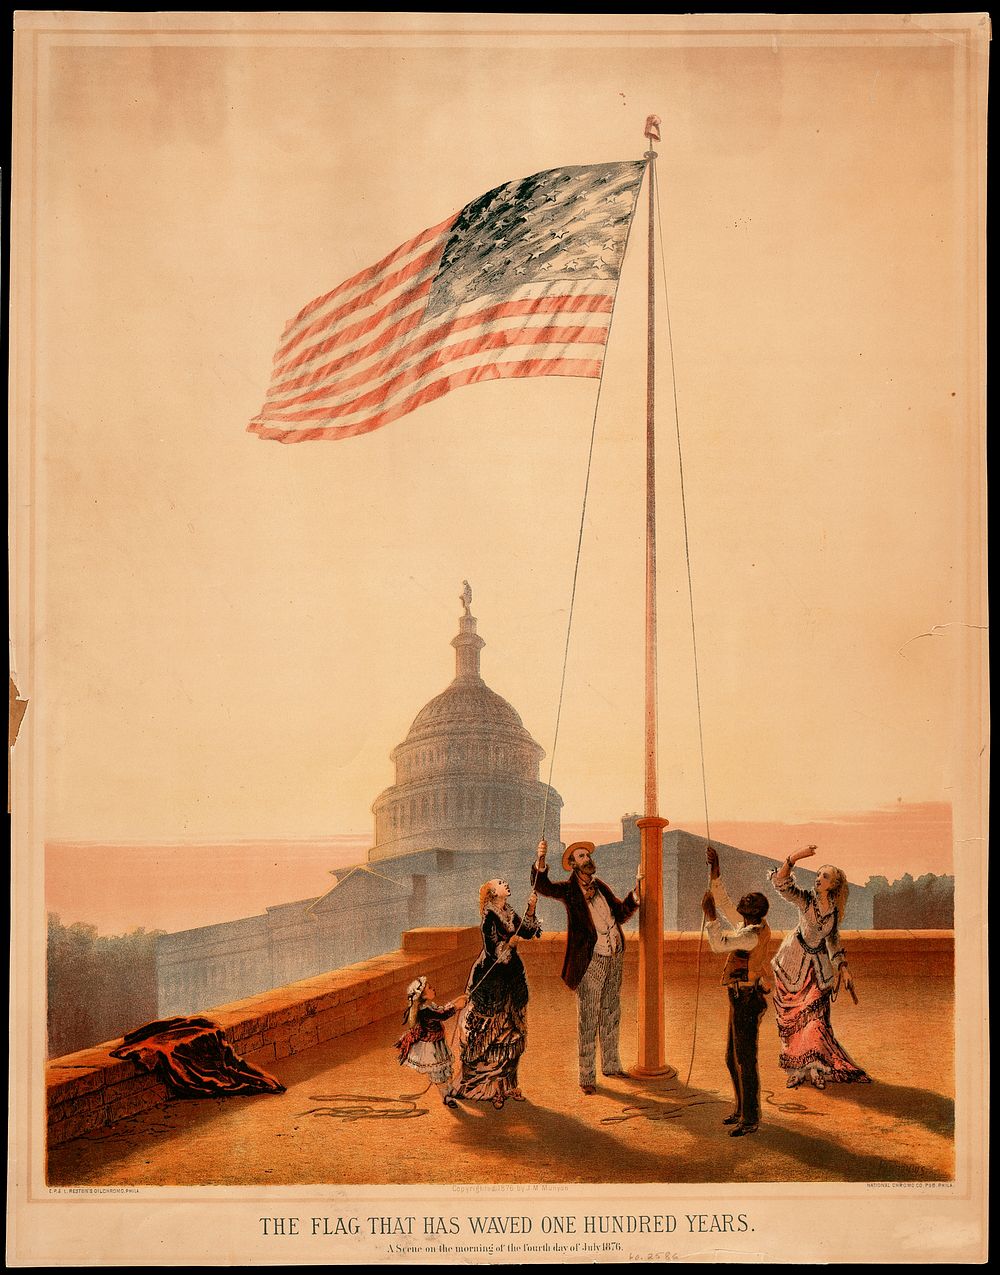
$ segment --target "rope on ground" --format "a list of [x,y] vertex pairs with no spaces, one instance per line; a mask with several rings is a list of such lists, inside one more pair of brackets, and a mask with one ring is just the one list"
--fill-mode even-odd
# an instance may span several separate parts
[[[637,1119],[644,1119],[654,1123],[680,1118],[689,1110],[696,1107],[711,1105],[725,1105],[725,1100],[706,1096],[693,1096],[685,1097],[678,1095],[677,1099],[669,1096],[666,1103],[658,1101],[630,1103],[622,1107],[620,1114],[602,1118],[601,1124],[618,1124]],[[669,1085],[662,1093],[668,1095],[676,1091]],[[671,1079],[677,1079],[677,1075],[674,1071]]]
[[[631,1103],[622,1107],[620,1114],[602,1118],[601,1123],[607,1125],[624,1123],[632,1120],[641,1119],[657,1122],[680,1118],[692,1108],[711,1105],[729,1105],[726,1099],[703,1096],[686,1098],[668,1099],[667,1105],[660,1101]],[[775,1091],[767,1089],[760,1092],[765,1103],[783,1114],[808,1115],[824,1118],[828,1113],[809,1108],[801,1102],[793,1101],[779,1102],[775,1100]],[[671,1094],[671,1087],[662,1091],[667,1095]]]
[[418,1118],[428,1114],[429,1108],[417,1105],[417,1100],[431,1087],[429,1083],[426,1089],[415,1095],[400,1095],[397,1099],[379,1095],[337,1094],[311,1095],[308,1101],[323,1104],[298,1113],[298,1117],[319,1116],[353,1122],[361,1120]]
[[[351,1123],[361,1120],[393,1120],[419,1118],[429,1113],[429,1108],[417,1104],[433,1085],[429,1082],[425,1089],[415,1094],[406,1094],[391,1098],[379,1095],[337,1094],[311,1095],[309,1100],[320,1105],[299,1113],[297,1119],[311,1116],[337,1119]],[[626,1104],[617,1115],[603,1117],[599,1123],[606,1125],[620,1124],[639,1119],[657,1122],[680,1118],[692,1108],[711,1105],[726,1105],[726,1099],[707,1097],[668,1099],[668,1104],[658,1101]],[[760,1091],[764,1102],[783,1114],[808,1115],[825,1118],[828,1113],[811,1108],[798,1101],[777,1102],[774,1090],[767,1089]],[[671,1068],[665,1079],[677,1080],[677,1073]],[[666,1095],[671,1095],[669,1087],[661,1091]]]
[[775,1090],[762,1090],[761,1094],[766,1104],[785,1114],[805,1114],[824,1117],[829,1113],[807,1107],[800,1102],[794,1101],[779,1102],[775,1100]]

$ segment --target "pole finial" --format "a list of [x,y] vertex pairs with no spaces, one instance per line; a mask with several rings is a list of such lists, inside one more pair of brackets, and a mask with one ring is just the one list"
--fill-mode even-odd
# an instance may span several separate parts
[[660,142],[661,138],[660,132],[661,118],[654,114],[650,114],[646,119],[644,129],[644,136],[652,142]]

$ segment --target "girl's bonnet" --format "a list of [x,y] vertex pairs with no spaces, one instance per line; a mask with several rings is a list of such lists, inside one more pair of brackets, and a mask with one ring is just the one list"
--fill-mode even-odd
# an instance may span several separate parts
[[407,1000],[407,1007],[404,1017],[404,1022],[411,1026],[415,1025],[424,989],[427,985],[427,976],[421,975],[410,983],[406,990]]

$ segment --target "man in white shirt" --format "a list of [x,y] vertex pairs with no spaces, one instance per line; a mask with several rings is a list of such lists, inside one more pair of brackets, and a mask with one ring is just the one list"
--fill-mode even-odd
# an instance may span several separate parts
[[542,896],[560,899],[567,908],[567,944],[562,973],[563,982],[578,996],[579,1084],[584,1095],[596,1094],[596,1048],[599,1037],[603,1075],[628,1078],[619,1055],[620,997],[624,958],[624,937],[620,927],[639,907],[640,878],[623,901],[597,876],[593,857],[594,843],[583,841],[569,844],[562,858],[563,869],[571,874],[567,881],[550,882],[546,862],[547,844],[544,839],[539,843],[537,859],[531,873],[532,888]]
[[[727,955],[722,981],[728,990],[730,1013],[726,1061],[734,1087],[736,1108],[722,1123],[733,1126],[729,1136],[740,1137],[757,1132],[760,1119],[758,1056],[759,1023],[766,1007],[766,994],[771,988],[768,958],[771,934],[766,919],[770,901],[760,892],[747,893],[734,906],[723,886],[717,851],[709,845],[706,856],[710,869],[711,889],[704,896],[702,906],[707,922],[706,929],[712,950]],[[728,932],[724,931],[717,914],[717,908],[734,928]]]

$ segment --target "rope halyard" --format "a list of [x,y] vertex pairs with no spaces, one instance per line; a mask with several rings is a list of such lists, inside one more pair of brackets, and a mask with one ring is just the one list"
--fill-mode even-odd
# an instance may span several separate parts
[[[711,841],[701,690],[683,454],[681,438],[675,359],[663,243],[662,216],[654,165],[648,165],[655,202],[674,413],[689,607],[706,839]],[[602,360],[594,403],[576,548],[549,771],[543,800],[540,839],[544,839],[550,793],[560,729],[590,487],[598,417],[603,386],[604,364]],[[362,1095],[318,1095],[312,1100],[328,1104],[303,1114],[331,1116],[342,1119],[405,1118],[424,1114],[426,1109],[410,1106],[432,1087],[430,1081],[420,1094],[401,1095],[399,1099],[378,1099]],[[685,1087],[690,1085],[696,1049],[700,995],[701,961],[706,923],[702,915],[697,952],[695,1005],[691,1049]],[[625,1108],[620,1116],[606,1118],[604,1123],[614,1123],[642,1116],[653,1118],[641,1104]],[[464,994],[469,998],[497,965],[496,957]],[[705,1103],[682,1102],[656,1118],[677,1117],[689,1106]],[[609,319],[606,343],[610,341],[618,295],[616,288]],[[770,1090],[765,1099],[782,1111],[798,1109],[798,1104],[777,1104]],[[454,1042],[464,1011],[460,1011],[450,1032],[449,1046]],[[523,910],[512,938],[518,938],[526,916]],[[675,1069],[668,1067],[664,1079],[678,1078]],[[631,218],[624,247],[626,251],[633,224]],[[379,1109],[378,1102],[401,1105]]]
[[[654,174],[654,189],[657,214],[657,227],[660,244],[660,256],[673,401],[686,566],[693,659],[706,839],[711,842],[700,679],[689,532],[686,501],[686,491],[679,414],[675,360],[665,262],[659,190]],[[701,960],[706,918],[702,915],[697,949],[695,1001],[691,1051],[685,1084],[689,1086],[696,1049],[700,992]]]
[[[654,165],[648,165],[657,213],[657,232],[660,244],[660,262],[663,287],[678,463],[693,659],[706,839],[711,840],[701,692],[688,517],[677,386],[676,367],[666,273],[659,188]],[[543,838],[559,732],[584,531],[604,367],[602,363],[593,416],[573,576],[553,743],[543,808],[541,834]],[[689,1086],[696,1051],[703,942],[706,922],[702,915],[696,959],[696,987],[691,1051],[685,1084]],[[614,316],[613,307],[608,337]]]
[[[555,723],[548,776],[545,787],[540,833],[540,840],[544,839],[548,807],[559,735],[577,590],[585,527],[597,426],[604,379],[605,362],[602,358],[595,397],[587,455],[587,461],[572,579],[571,590]],[[618,295],[616,287],[609,316],[605,347],[609,344],[613,328]],[[637,189],[623,249],[623,256],[627,250],[634,220],[634,212],[638,197]],[[492,969],[492,964],[466,994],[470,995]],[[516,938],[520,933],[524,917],[523,911],[518,926],[512,937]]]
[[[548,779],[544,796],[540,838],[544,838],[548,804],[558,739],[564,693],[580,563],[585,525],[599,408],[601,400],[606,359],[602,359],[595,399],[588,450],[586,471],[572,582],[571,593],[555,726],[551,753]],[[618,287],[614,293],[605,341],[605,350],[610,343],[618,297]],[[627,251],[634,221],[634,212],[639,193],[637,189],[623,248],[623,257]]]

